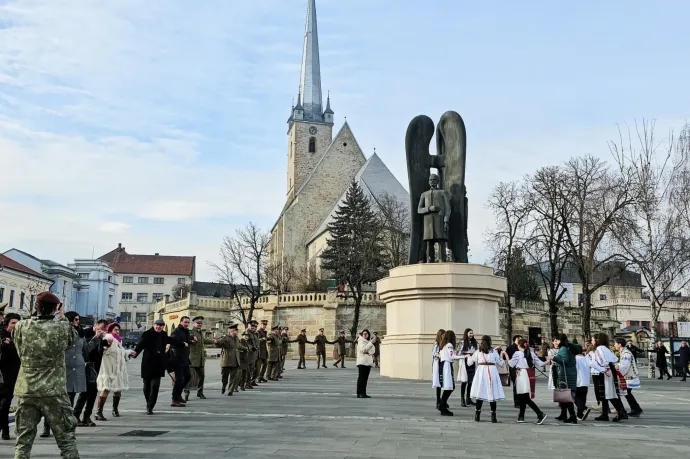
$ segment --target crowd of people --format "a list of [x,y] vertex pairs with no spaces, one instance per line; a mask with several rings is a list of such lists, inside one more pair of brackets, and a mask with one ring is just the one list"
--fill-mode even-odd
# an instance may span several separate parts
[[[471,329],[466,329],[459,343],[453,330],[439,330],[432,352],[432,387],[436,389],[436,407],[443,416],[453,416],[448,402],[457,382],[461,383],[461,407],[474,407],[474,420],[480,421],[483,402],[489,402],[492,422],[497,422],[497,402],[505,399],[504,388],[512,385],[514,408],[518,409],[517,422],[524,423],[526,407],[535,412],[537,424],[542,424],[547,416],[534,402],[537,370],[545,369],[548,379],[548,389],[553,392],[553,401],[561,408],[556,420],[569,424],[586,421],[592,409],[601,412],[594,420],[620,422],[632,417],[638,417],[644,413],[632,392],[641,387],[636,358],[629,342],[621,338],[615,339],[612,351],[608,335],[604,333],[596,334],[584,347],[570,342],[565,334],[559,334],[553,338],[550,347],[537,354],[521,336],[515,336],[511,345],[504,351],[500,346],[492,347],[491,336],[483,336],[478,343]],[[683,342],[678,353],[682,364],[687,368],[689,347]],[[587,400],[590,385],[593,386],[597,405],[589,408]],[[454,374],[453,361],[459,361],[457,379]],[[622,397],[628,402],[629,410],[624,407]]]
[[[202,330],[204,317],[182,317],[178,326],[168,336],[163,319],[156,320],[151,328],[143,333],[136,347],[130,351],[123,346],[119,323],[99,320],[91,327],[82,327],[80,316],[75,312],[65,312],[59,299],[49,291],[36,296],[35,314],[24,320],[16,313],[2,314],[0,337],[0,432],[3,440],[10,440],[9,415],[12,400],[16,396],[18,401],[15,419],[16,445],[14,458],[28,458],[42,418],[44,427],[40,437],[54,436],[63,458],[79,458],[74,434],[77,427],[94,427],[97,421],[107,421],[105,409],[108,398],[112,399],[111,416],[120,417],[119,404],[124,392],[129,389],[128,359],[141,357],[141,375],[147,415],[152,415],[157,402],[162,378],[168,373],[173,385],[171,406],[177,408],[188,406],[191,391],[195,391],[198,398],[205,399],[204,390],[207,340]],[[290,339],[288,327],[274,326],[269,332],[266,319],[259,322],[252,320],[240,336],[237,324],[229,326],[225,336],[212,340],[213,345],[220,348],[221,393],[230,396],[239,391],[250,390],[261,384],[282,379],[290,343],[298,343],[299,369],[305,369],[306,344],[316,345],[317,368],[326,368],[326,344],[335,344],[334,367],[344,368],[347,341],[344,330],[332,341],[327,339],[322,328],[313,340],[307,340],[305,328],[295,339]],[[357,398],[368,398],[366,387],[371,368],[378,365],[379,339],[364,329],[356,339],[358,375]]]

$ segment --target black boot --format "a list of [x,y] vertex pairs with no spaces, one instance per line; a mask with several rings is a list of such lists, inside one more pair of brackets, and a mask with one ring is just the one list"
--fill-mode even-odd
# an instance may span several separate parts
[[444,416],[453,416],[453,412],[450,411],[445,407],[441,409],[441,415]]
[[611,420],[614,422],[619,422],[623,420],[627,420],[628,418],[628,414],[623,410],[617,410],[617,415]]
[[51,433],[50,432],[50,427],[47,421],[44,421],[43,427],[43,431],[40,435],[41,438],[45,438],[50,437]]
[[476,403],[472,401],[468,393],[466,400],[467,407],[468,406],[476,406]]
[[1,434],[2,441],[3,440],[10,440],[11,438],[10,439],[9,427],[7,428],[3,428]]
[[480,410],[476,410],[474,419],[476,422],[480,422],[480,416],[481,412]]
[[498,422],[497,420],[496,413],[497,412],[493,411],[491,413],[491,421],[492,423],[496,423]]
[[197,393],[197,397],[202,399],[206,399],[205,395],[204,395],[202,390],[199,390]]
[[120,417],[118,409],[121,396],[119,395],[113,395],[113,400],[112,413],[114,417]]
[[184,401],[185,403],[188,402],[190,393],[189,391],[185,390],[184,393]]
[[221,394],[225,394],[226,388],[226,387],[227,386],[223,385],[221,390]]
[[99,396],[98,400],[97,409],[96,416],[95,414],[95,419],[101,421],[106,421],[108,420],[104,417],[103,412],[104,406],[107,399],[106,397],[100,396]]

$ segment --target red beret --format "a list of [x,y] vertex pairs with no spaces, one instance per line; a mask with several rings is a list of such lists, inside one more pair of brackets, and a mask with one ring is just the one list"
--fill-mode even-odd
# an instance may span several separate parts
[[42,304],[54,304],[56,305],[61,303],[61,301],[57,296],[52,293],[48,291],[46,291],[38,294],[36,298],[37,303]]

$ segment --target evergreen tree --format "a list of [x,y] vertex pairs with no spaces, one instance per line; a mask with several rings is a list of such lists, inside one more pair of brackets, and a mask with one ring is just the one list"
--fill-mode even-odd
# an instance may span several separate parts
[[384,244],[384,228],[381,220],[374,211],[371,203],[357,183],[353,181],[347,191],[345,200],[335,212],[334,220],[327,226],[330,236],[326,248],[321,255],[322,269],[329,271],[332,277],[347,290],[354,301],[354,315],[350,333],[354,349],[354,343],[358,330],[361,304],[363,296],[363,287],[380,279],[385,275],[385,268],[389,263]]
[[515,296],[516,300],[535,301],[542,301],[538,284],[534,278],[530,269],[527,265],[523,254],[521,248],[515,248],[512,253],[510,259],[506,264],[506,276],[509,287],[509,291]]

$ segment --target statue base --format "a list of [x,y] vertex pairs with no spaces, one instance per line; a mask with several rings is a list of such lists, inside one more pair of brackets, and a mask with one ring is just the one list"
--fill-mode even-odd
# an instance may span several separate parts
[[499,314],[499,303],[504,301],[508,283],[505,278],[494,275],[491,267],[474,264],[448,263],[434,263],[402,266],[391,270],[389,276],[377,282],[377,292],[386,306],[387,333],[381,343],[381,376],[419,380],[432,380],[432,350],[438,329],[453,330],[460,342],[465,328],[472,328],[478,341],[482,335],[491,335],[494,345],[504,344],[500,335]]

